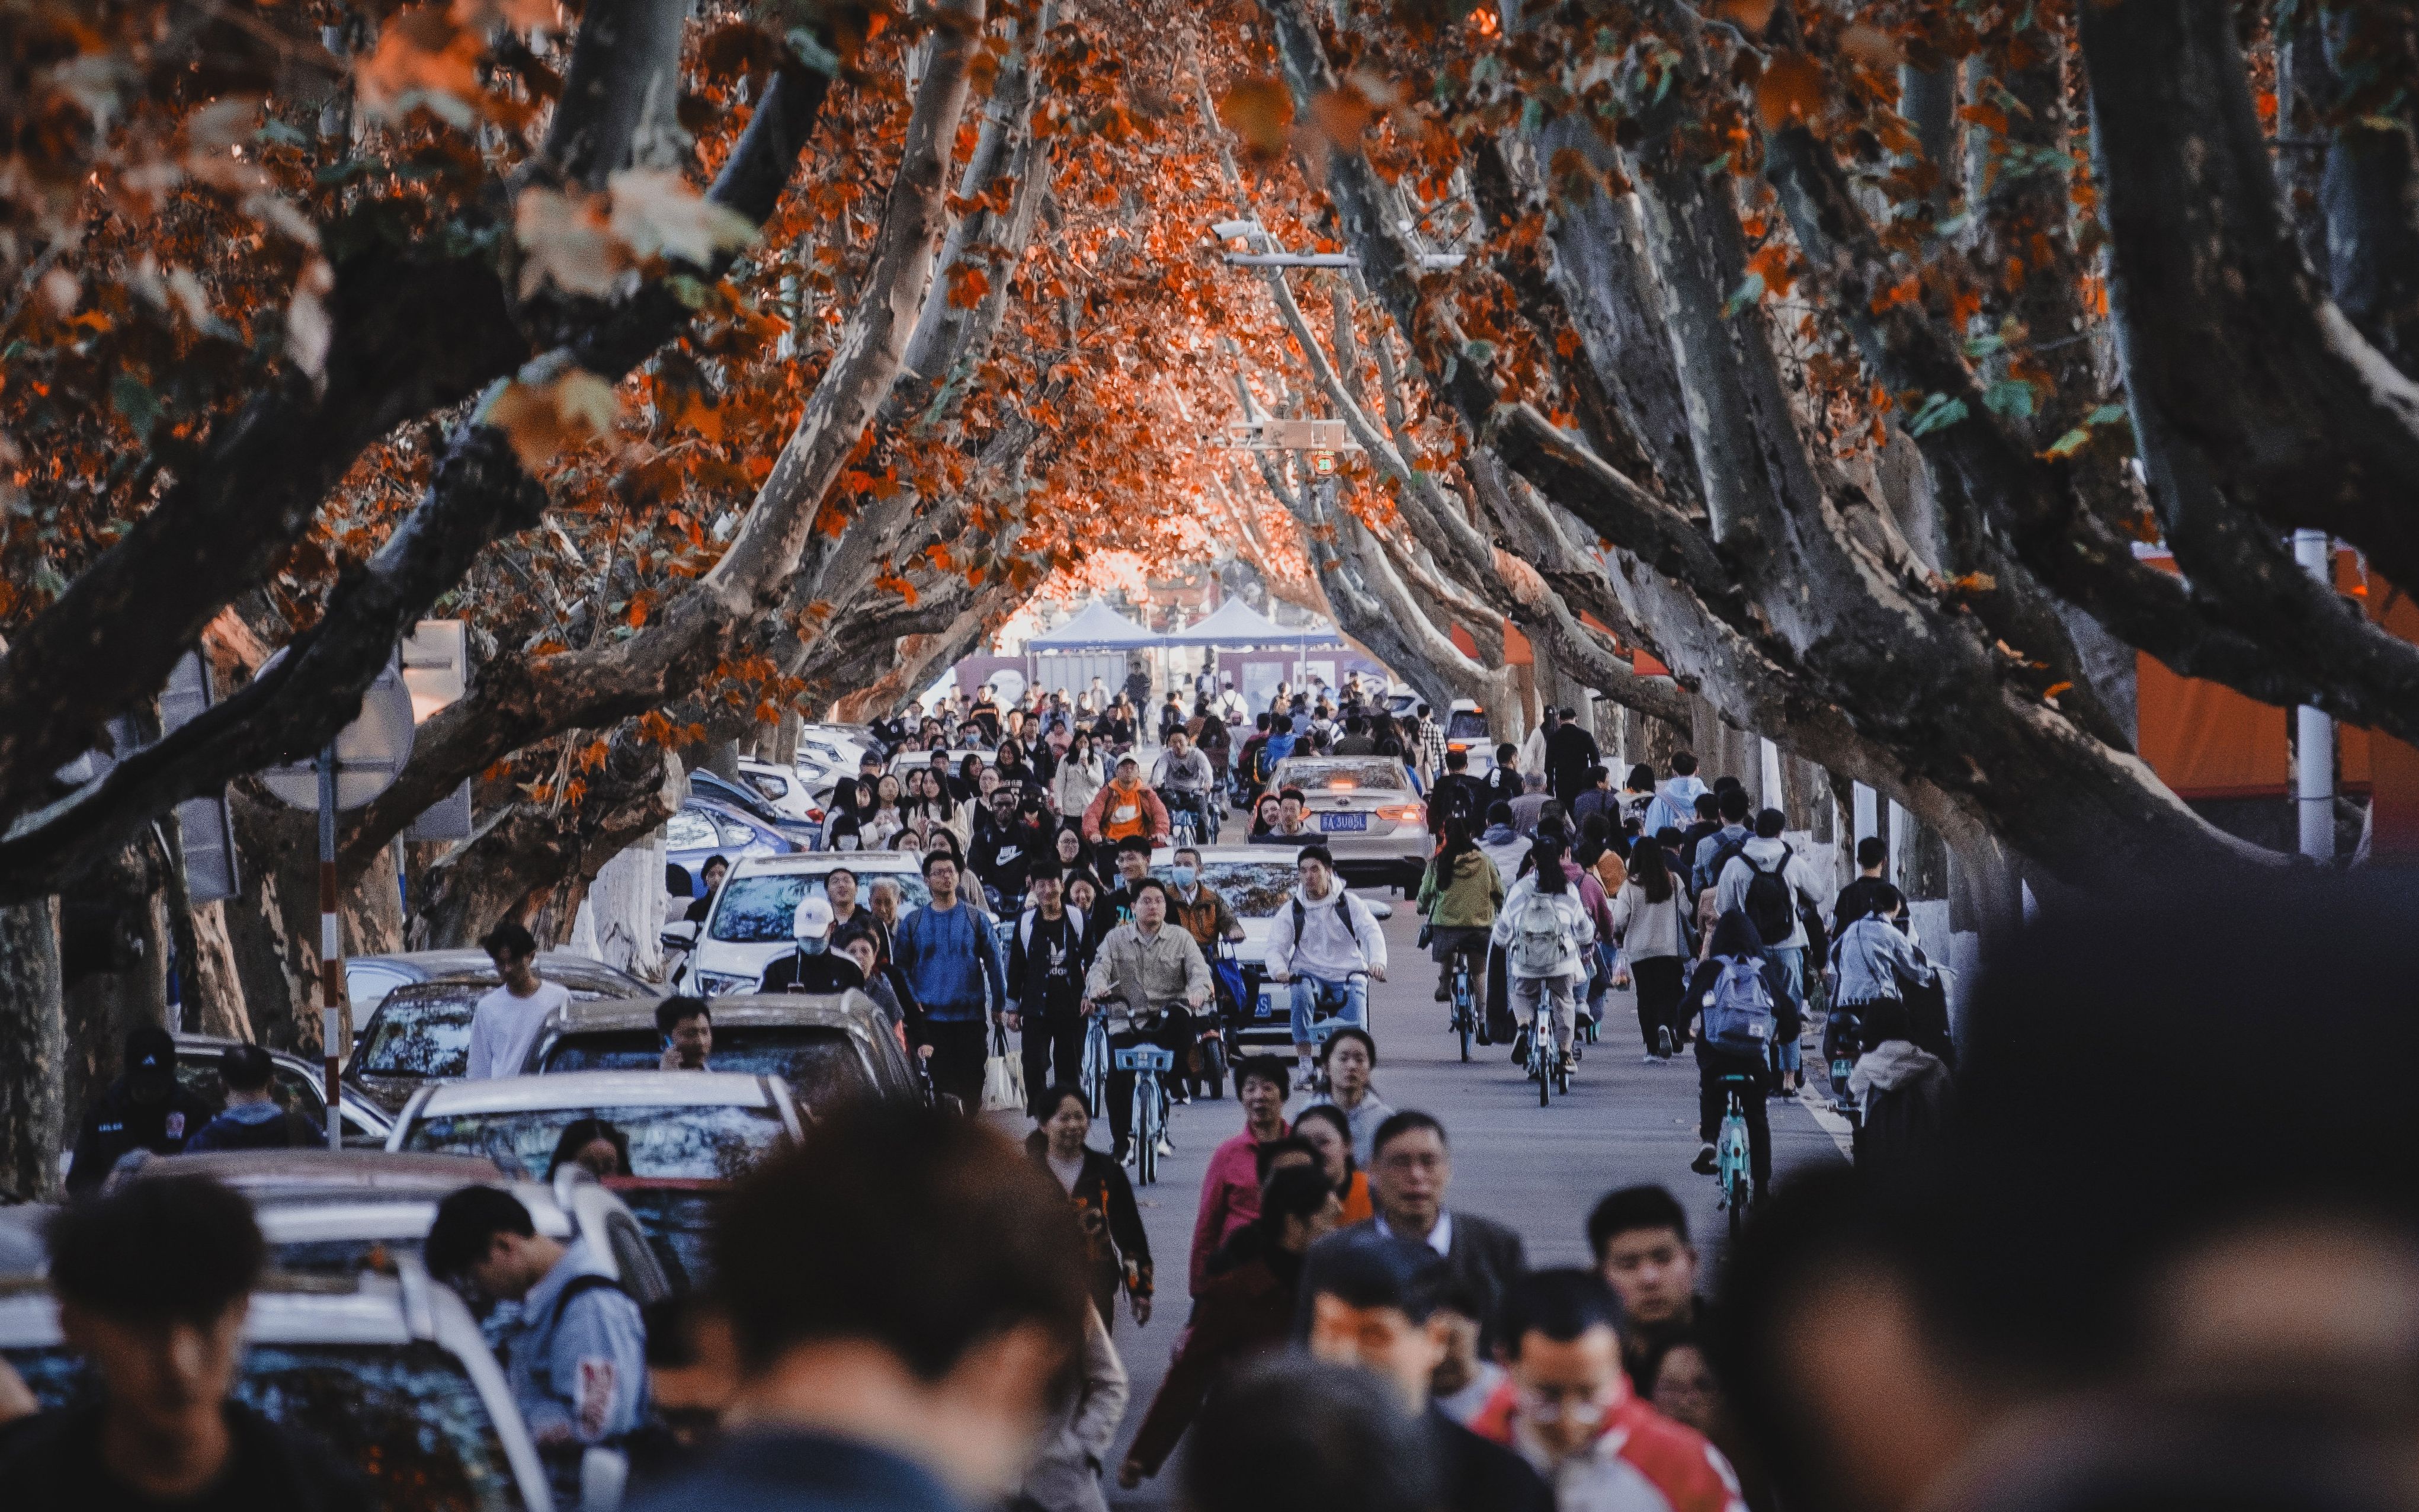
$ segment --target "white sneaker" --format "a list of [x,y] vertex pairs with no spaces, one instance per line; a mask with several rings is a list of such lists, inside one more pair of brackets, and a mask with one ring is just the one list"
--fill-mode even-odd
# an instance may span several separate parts
[[1173,1145],[1163,1136],[1157,1144],[1156,1154],[1162,1158],[1171,1158],[1175,1152]]

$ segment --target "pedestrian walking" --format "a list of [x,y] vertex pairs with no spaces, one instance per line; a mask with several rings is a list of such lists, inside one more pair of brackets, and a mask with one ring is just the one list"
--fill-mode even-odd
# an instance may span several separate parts
[[477,1184],[457,1190],[439,1202],[423,1251],[429,1274],[469,1289],[473,1296],[517,1304],[498,1342],[512,1395],[546,1466],[558,1501],[568,1506],[579,1501],[582,1455],[590,1445],[616,1445],[642,1423],[646,1405],[645,1330],[638,1304],[617,1285],[612,1257],[592,1253],[584,1236],[562,1242],[538,1233],[526,1207],[503,1188]]
[[1297,1309],[1302,1257],[1312,1242],[1337,1227],[1342,1209],[1333,1190],[1318,1171],[1297,1166],[1274,1171],[1268,1178],[1253,1225],[1259,1238],[1240,1262],[1208,1281],[1197,1294],[1191,1324],[1180,1337],[1165,1375],[1118,1472],[1118,1484],[1127,1490],[1158,1474],[1214,1382],[1241,1361],[1284,1348]]
[[[278,1509],[282,1512],[339,1512],[377,1504],[357,1468],[342,1464],[324,1443],[235,1399],[251,1296],[265,1268],[266,1247],[248,1200],[217,1181],[192,1175],[135,1180],[104,1196],[88,1195],[55,1211],[44,1227],[48,1291],[56,1299],[61,1339],[85,1367],[70,1405],[8,1421],[0,1436],[0,1481],[12,1512],[86,1512],[122,1508]],[[0,1381],[23,1388],[4,1362]]]
[[1317,1103],[1304,1107],[1292,1123],[1292,1137],[1310,1147],[1320,1169],[1337,1194],[1342,1205],[1342,1225],[1364,1222],[1375,1215],[1366,1170],[1354,1155],[1351,1126],[1343,1110],[1331,1103]]
[[1439,1507],[1443,1491],[1429,1436],[1419,1418],[1404,1410],[1398,1392],[1369,1372],[1297,1356],[1274,1356],[1246,1366],[1211,1393],[1196,1419],[1192,1444],[1184,1458],[1180,1502],[1186,1512],[1404,1512]]
[[166,1028],[146,1024],[128,1031],[119,1074],[87,1108],[64,1184],[71,1196],[97,1191],[123,1157],[138,1149],[162,1155],[178,1153],[213,1116],[208,1103],[181,1086],[177,1075],[175,1041]]
[[1686,1017],[1680,1013],[1687,956],[1681,891],[1669,868],[1669,856],[1658,842],[1644,840],[1632,849],[1626,879],[1612,900],[1613,935],[1622,956],[1611,983],[1615,988],[1635,985],[1638,1016],[1646,1059],[1668,1062],[1687,1034]]
[[1311,1094],[1302,1105],[1330,1105],[1345,1115],[1355,1158],[1364,1163],[1370,1158],[1376,1131],[1395,1111],[1377,1095],[1370,1082],[1378,1060],[1375,1040],[1364,1028],[1346,1025],[1331,1034],[1318,1057],[1323,1089]]
[[1026,877],[1030,903],[1019,915],[1010,939],[1006,988],[1012,1006],[1006,1023],[1021,1039],[1021,1053],[1027,1088],[1037,1089],[1081,1079],[1085,1024],[1082,1011],[1086,966],[1085,916],[1065,903],[1062,874],[1055,858],[1035,861]]
[[324,1132],[280,1104],[270,1093],[274,1063],[267,1050],[253,1044],[230,1045],[219,1055],[219,1075],[226,1099],[223,1108],[186,1140],[187,1152],[312,1147],[324,1144]]
[[571,1000],[564,986],[543,980],[533,969],[538,946],[527,928],[517,920],[505,919],[495,926],[479,941],[501,979],[499,986],[479,999],[472,1013],[466,1078],[477,1079],[520,1075],[549,1014]]
[[1111,1452],[1130,1399],[1130,1379],[1102,1314],[1087,1312],[1080,1377],[1042,1433],[1040,1449],[1010,1507],[1043,1512],[1108,1512],[1101,1483],[1105,1458]]
[[956,1096],[966,1112],[978,1110],[991,1026],[1005,1011],[1005,980],[991,918],[971,906],[959,892],[959,866],[949,856],[935,853],[925,856],[921,869],[932,902],[901,918],[894,930],[895,960],[923,1014],[925,1040],[932,1047],[930,1071],[936,1091]]
[[1048,1088],[1036,1099],[1037,1129],[1026,1140],[1027,1152],[1054,1177],[1073,1206],[1087,1247],[1092,1301],[1104,1326],[1114,1327],[1118,1295],[1124,1294],[1137,1327],[1148,1322],[1153,1307],[1154,1279],[1148,1239],[1129,1180],[1120,1164],[1086,1143],[1093,1123],[1082,1088],[1061,1083]]
[[1236,1092],[1244,1118],[1242,1131],[1221,1143],[1212,1152],[1205,1171],[1192,1242],[1189,1275],[1192,1293],[1197,1298],[1208,1279],[1210,1259],[1235,1233],[1258,1216],[1260,1180],[1256,1158],[1260,1146],[1287,1137],[1290,1130],[1282,1114],[1288,1090],[1284,1064],[1274,1057],[1257,1055],[1240,1062],[1235,1071]]
[[1665,1343],[1711,1325],[1708,1305],[1696,1292],[1700,1270],[1699,1254],[1690,1242],[1686,1212],[1676,1198],[1660,1185],[1639,1185],[1608,1193],[1590,1212],[1584,1230],[1596,1268],[1621,1302],[1623,1359],[1640,1394],[1652,1395],[1652,1357]]

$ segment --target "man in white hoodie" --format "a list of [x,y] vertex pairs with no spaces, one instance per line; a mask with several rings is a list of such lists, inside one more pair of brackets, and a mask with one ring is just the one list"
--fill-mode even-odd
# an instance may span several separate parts
[[1670,762],[1671,778],[1656,788],[1655,800],[1648,805],[1643,819],[1643,833],[1652,837],[1666,826],[1684,830],[1695,818],[1695,799],[1709,789],[1697,775],[1699,764],[1692,752],[1683,750],[1674,753]]
[[1317,1012],[1332,1013],[1335,1022],[1367,1028],[1367,979],[1385,980],[1387,962],[1386,942],[1374,913],[1347,890],[1335,875],[1333,856],[1323,844],[1311,844],[1298,854],[1300,883],[1291,905],[1278,910],[1265,945],[1266,972],[1272,982],[1291,982],[1291,1035],[1297,1057],[1296,1088],[1313,1085],[1311,1024]]

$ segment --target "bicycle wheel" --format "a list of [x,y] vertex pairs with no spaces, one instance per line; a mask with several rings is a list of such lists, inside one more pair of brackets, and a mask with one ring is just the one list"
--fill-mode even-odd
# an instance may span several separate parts
[[1155,1088],[1150,1086],[1148,1077],[1138,1077],[1135,1093],[1136,1103],[1133,1129],[1134,1147],[1137,1158],[1137,1179],[1140,1185],[1155,1184],[1160,1133]]
[[1470,1062],[1473,1007],[1471,996],[1468,957],[1462,956],[1458,960],[1452,987],[1455,1025],[1458,1036],[1460,1059],[1464,1063]]
[[1545,1014],[1541,1013],[1537,1022],[1531,1028],[1532,1041],[1530,1050],[1533,1073],[1538,1085],[1540,1107],[1549,1106],[1552,1092],[1553,1066],[1550,1060],[1552,1038]]

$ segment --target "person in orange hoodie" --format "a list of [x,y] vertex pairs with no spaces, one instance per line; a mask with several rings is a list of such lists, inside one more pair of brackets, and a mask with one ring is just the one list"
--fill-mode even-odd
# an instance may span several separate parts
[[1082,816],[1083,836],[1093,844],[1112,843],[1134,835],[1146,838],[1156,847],[1169,844],[1172,829],[1166,808],[1157,794],[1142,782],[1139,764],[1131,755],[1118,760],[1111,781],[1100,789]]

